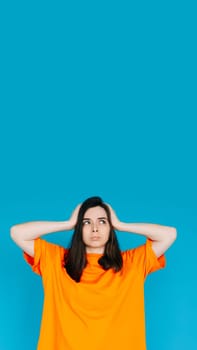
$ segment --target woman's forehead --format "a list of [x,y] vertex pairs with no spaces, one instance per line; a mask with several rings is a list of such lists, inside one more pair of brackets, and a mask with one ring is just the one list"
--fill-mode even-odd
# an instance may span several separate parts
[[90,218],[105,217],[107,218],[107,214],[104,208],[100,207],[101,206],[98,206],[90,208],[85,212],[84,217],[85,218]]

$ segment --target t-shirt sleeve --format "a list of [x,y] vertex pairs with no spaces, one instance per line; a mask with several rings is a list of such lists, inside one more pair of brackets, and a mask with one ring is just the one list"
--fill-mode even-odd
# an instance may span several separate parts
[[38,238],[34,240],[34,257],[32,257],[25,252],[23,250],[23,256],[25,260],[31,267],[33,271],[34,272],[42,276],[46,271],[46,270],[50,268],[53,264],[57,258],[58,255],[60,255],[60,250],[61,248],[57,245],[46,241],[40,238]]
[[133,250],[133,264],[134,262],[136,268],[142,271],[145,279],[148,274],[149,274],[165,267],[166,265],[166,258],[164,254],[159,257],[157,257],[153,249],[152,248],[152,240],[148,239],[147,239],[145,243],[142,245],[138,247]]

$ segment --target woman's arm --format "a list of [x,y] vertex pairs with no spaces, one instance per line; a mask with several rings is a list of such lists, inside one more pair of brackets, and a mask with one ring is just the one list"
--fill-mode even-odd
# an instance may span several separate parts
[[56,221],[41,221],[29,222],[15,225],[11,227],[10,231],[11,237],[15,242],[18,245],[26,252],[33,257],[34,255],[34,239],[35,239],[41,236],[49,233],[73,229],[75,227],[77,220],[79,209],[81,205],[78,205],[73,212],[69,220],[60,222]]
[[40,221],[35,221],[31,222],[28,222],[20,224],[17,224],[11,227],[10,232],[11,232],[11,236],[14,240],[14,238],[27,241],[35,239],[41,236],[49,233],[67,230],[69,230],[73,228],[70,222],[70,221]]
[[110,205],[108,204],[109,208],[110,208],[112,224],[114,228],[115,229],[121,231],[133,232],[134,233],[146,236],[148,238],[153,241],[152,243],[152,247],[155,253],[158,257],[162,255],[172,244],[175,240],[177,236],[177,231],[175,227],[166,226],[157,224],[141,223],[125,223],[120,221],[117,217],[114,211]]
[[19,224],[12,226],[10,230],[12,239],[17,238],[18,238],[22,240],[27,240],[27,241],[35,239],[45,234],[61,231],[74,229],[73,228],[75,227],[77,220],[79,209],[81,205],[79,204],[75,209],[72,214],[69,220],[67,221],[60,221],[62,222],[54,221],[38,221],[30,222]]

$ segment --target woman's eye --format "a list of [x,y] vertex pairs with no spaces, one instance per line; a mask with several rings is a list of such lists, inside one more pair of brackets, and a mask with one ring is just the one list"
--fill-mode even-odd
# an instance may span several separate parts
[[101,223],[105,223],[105,220],[100,220]]
[[83,222],[84,226],[85,224],[89,224],[91,222],[87,221],[85,221]]

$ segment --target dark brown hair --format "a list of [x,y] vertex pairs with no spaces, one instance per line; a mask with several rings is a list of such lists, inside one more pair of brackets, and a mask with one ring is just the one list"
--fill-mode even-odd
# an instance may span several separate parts
[[98,262],[102,267],[105,271],[111,268],[116,272],[121,270],[123,263],[122,257],[117,238],[112,226],[111,219],[110,211],[108,206],[103,201],[100,197],[90,197],[83,202],[79,210],[77,221],[73,235],[71,241],[70,246],[64,257],[64,266],[67,272],[73,280],[79,283],[83,270],[87,264],[86,251],[82,236],[83,221],[84,215],[87,210],[92,207],[99,206],[105,209],[108,219],[110,226],[110,231],[109,238],[105,246],[104,253],[98,260]]

